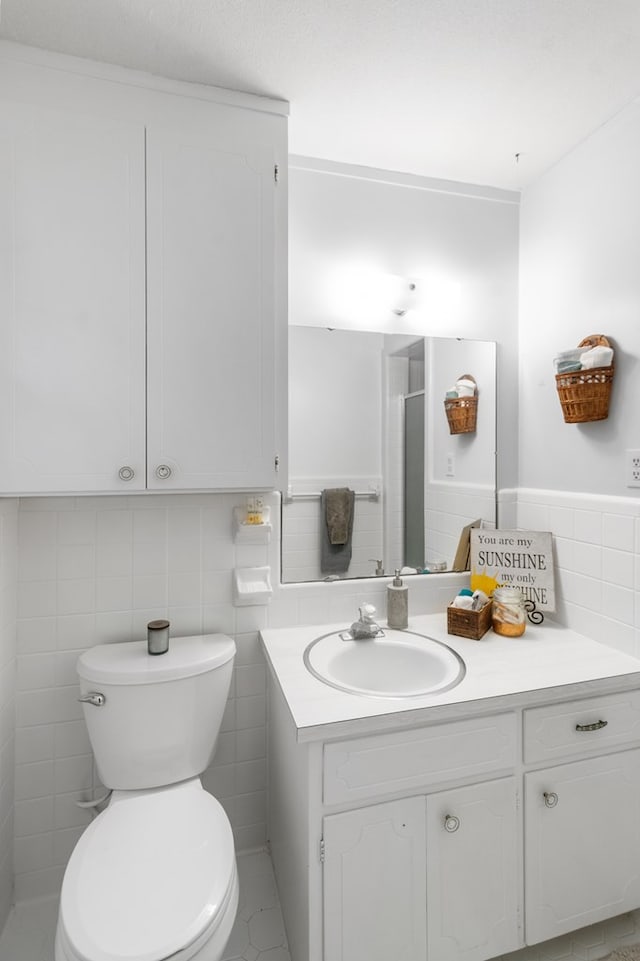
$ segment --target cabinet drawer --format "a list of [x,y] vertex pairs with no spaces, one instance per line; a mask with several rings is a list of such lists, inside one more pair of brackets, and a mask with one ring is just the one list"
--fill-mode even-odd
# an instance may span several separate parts
[[512,767],[515,761],[516,743],[516,719],[514,714],[507,713],[487,717],[427,726],[423,728],[365,737],[327,744],[324,749],[324,803],[329,804],[372,798],[395,791],[408,790]]
[[524,710],[524,754],[525,764],[561,756],[586,753],[603,748],[617,747],[640,740],[640,690],[635,690],[622,693],[584,699]]

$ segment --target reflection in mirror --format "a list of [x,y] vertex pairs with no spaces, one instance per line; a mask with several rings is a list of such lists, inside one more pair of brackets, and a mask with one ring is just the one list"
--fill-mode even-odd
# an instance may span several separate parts
[[[415,571],[451,570],[463,526],[480,519],[484,526],[496,526],[495,441],[495,343],[342,329],[291,326],[289,330],[289,489],[283,493],[282,526],[282,581],[288,583],[338,578],[369,577],[407,567]],[[477,418],[474,431],[452,435],[444,406],[445,395],[463,374],[471,374],[477,383]],[[344,504],[349,529],[345,540],[344,529],[332,545],[322,491],[346,487],[356,495]]]

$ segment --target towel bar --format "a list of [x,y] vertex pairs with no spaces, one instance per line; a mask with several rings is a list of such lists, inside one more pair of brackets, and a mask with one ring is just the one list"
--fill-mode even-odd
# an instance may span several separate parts
[[[320,499],[321,495],[321,491],[315,492],[294,492],[289,489],[284,497],[285,502],[301,499]],[[364,498],[374,500],[379,500],[382,491],[378,488],[372,488],[367,491],[355,491],[355,497],[360,499]]]

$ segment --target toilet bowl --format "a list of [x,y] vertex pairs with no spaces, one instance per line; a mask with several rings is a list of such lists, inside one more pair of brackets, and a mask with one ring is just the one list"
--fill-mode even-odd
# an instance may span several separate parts
[[85,831],[70,858],[62,885],[55,961],[166,961],[188,961],[217,961],[222,955],[235,918],[238,896],[238,881],[231,828],[220,803],[203,789],[199,779],[153,791],[115,792],[108,807]]
[[235,645],[230,638],[214,635],[202,638],[176,638],[173,657],[148,658],[137,643],[102,645],[81,655],[78,668],[82,693],[92,695],[83,705],[98,769],[106,786],[114,789],[107,808],[86,828],[70,857],[63,880],[55,944],[56,961],[220,961],[234,924],[238,901],[238,880],[231,823],[219,802],[204,789],[198,776],[211,760],[229,687]]

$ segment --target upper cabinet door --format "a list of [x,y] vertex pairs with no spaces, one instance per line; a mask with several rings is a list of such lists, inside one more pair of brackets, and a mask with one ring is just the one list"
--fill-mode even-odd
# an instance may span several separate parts
[[128,490],[145,488],[144,353],[145,288],[144,283],[144,126],[25,104],[0,103],[0,403],[0,492],[9,493]]
[[278,205],[284,203],[284,192],[273,175],[277,157],[275,144],[252,136],[252,112],[210,106],[206,125],[149,126],[147,131],[148,407],[148,487],[153,489],[272,488],[276,482],[276,327],[278,259],[277,233]]

